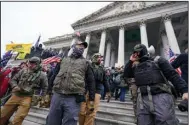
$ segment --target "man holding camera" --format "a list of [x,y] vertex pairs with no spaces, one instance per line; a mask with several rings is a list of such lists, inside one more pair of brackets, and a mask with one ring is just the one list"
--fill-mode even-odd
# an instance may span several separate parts
[[155,125],[153,124],[160,125],[178,125],[178,120],[176,119],[175,112],[174,102],[170,86],[169,85],[167,80],[171,81],[175,88],[181,92],[182,92],[183,96],[183,100],[188,98],[188,87],[186,83],[183,79],[181,79],[177,72],[176,72],[166,59],[163,58],[158,56],[154,58],[150,57],[147,50],[146,46],[142,44],[137,44],[134,48],[133,54],[131,56],[129,61],[126,65],[125,67],[124,74],[126,78],[134,78],[136,82],[137,90],[137,119],[138,125]]

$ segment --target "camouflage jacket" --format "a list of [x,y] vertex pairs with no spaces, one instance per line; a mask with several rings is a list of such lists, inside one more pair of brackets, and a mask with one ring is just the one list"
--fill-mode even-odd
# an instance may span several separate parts
[[45,95],[47,91],[48,86],[48,82],[47,77],[45,73],[41,71],[38,71],[37,73],[29,71],[28,69],[24,69],[20,71],[11,79],[10,84],[12,88],[16,87],[17,85],[21,90],[14,93],[19,96],[19,95],[22,96],[32,96],[34,94],[40,94],[41,89],[42,91],[42,95]]

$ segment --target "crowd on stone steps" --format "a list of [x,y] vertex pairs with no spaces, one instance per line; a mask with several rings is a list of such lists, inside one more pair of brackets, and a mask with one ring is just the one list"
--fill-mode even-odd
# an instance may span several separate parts
[[[152,96],[155,101],[157,97],[159,98],[158,102],[166,104],[169,108],[160,111],[162,115],[155,124],[161,123],[161,120],[169,120],[163,118],[170,118],[170,121],[167,121],[168,124],[177,123],[174,112],[174,109],[169,107],[173,104],[172,96],[170,96],[171,92],[168,88],[164,90],[164,84],[156,87],[149,85],[152,83],[166,82],[161,72],[154,72],[162,70],[166,78],[172,82],[178,93],[182,93],[184,101],[188,99],[188,88],[186,83],[176,72],[166,60],[161,60],[158,68],[155,64],[155,61],[147,55],[147,49],[142,45],[136,45],[135,50],[129,61],[124,68],[121,66],[116,68],[115,72],[111,69],[105,69],[101,63],[103,57],[99,54],[94,54],[90,61],[89,61],[82,57],[84,49],[88,46],[86,42],[78,41],[74,44],[73,44],[67,56],[62,59],[61,63],[53,64],[54,68],[54,79],[51,87],[48,87],[49,82],[47,76],[49,69],[45,70],[40,65],[41,59],[37,57],[30,58],[26,65],[12,78],[10,80],[10,85],[12,89],[12,94],[8,101],[3,105],[0,123],[5,124],[15,110],[15,106],[19,106],[13,121],[8,124],[21,124],[24,118],[27,114],[30,108],[30,104],[35,105],[39,103],[41,107],[47,107],[50,103],[50,111],[47,120],[47,125],[58,124],[62,124],[67,125],[76,124],[78,119],[80,124],[93,124],[100,100],[100,98],[104,99],[105,92],[106,94],[109,102],[111,96],[111,92],[114,93],[113,89],[118,88],[123,88],[121,93],[125,93],[127,86],[135,85],[135,89],[131,89],[136,92],[138,91],[136,104],[141,105],[136,107],[137,120],[138,124],[144,125],[148,122],[155,119],[148,119],[147,117],[143,117],[143,108],[150,107],[144,110],[149,113],[154,111],[153,115],[158,115],[154,112],[159,111],[153,109],[161,105],[156,102],[152,102]],[[149,71],[151,77],[144,76],[147,72],[140,72],[145,70],[142,68],[152,68],[151,70],[147,69],[144,71]],[[154,81],[153,71],[155,75],[160,77]],[[160,68],[165,65],[166,71]],[[167,110],[172,110],[170,115]],[[50,102],[50,97],[52,94],[51,105]],[[103,93],[103,87],[106,89]],[[120,100],[124,101],[121,96]],[[165,102],[166,99],[170,102]],[[133,65],[135,69],[133,72]],[[4,70],[0,73],[4,73]],[[43,73],[46,71],[47,74]],[[112,87],[113,85],[117,87]],[[162,99],[165,101],[160,101]],[[166,117],[161,117],[166,115]],[[150,84],[145,85],[146,83]],[[115,75],[120,74],[122,75]]]

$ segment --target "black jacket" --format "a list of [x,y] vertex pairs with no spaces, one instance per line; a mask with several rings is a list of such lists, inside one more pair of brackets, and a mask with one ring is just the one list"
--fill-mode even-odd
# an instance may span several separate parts
[[85,79],[86,83],[86,90],[89,91],[89,99],[90,101],[94,101],[95,95],[95,85],[96,85],[94,76],[91,65],[89,64],[87,69],[86,76],[85,75],[86,81]]
[[[175,70],[170,64],[167,60],[161,57],[160,57],[158,61],[158,64],[167,80],[171,81],[177,91],[184,93],[187,93],[188,92],[188,88],[187,84],[178,74]],[[132,61],[128,60],[130,61],[126,64],[124,71],[124,77],[127,78],[134,78],[134,69],[132,67],[132,63],[133,65]],[[140,62],[145,61],[151,58],[147,57],[145,58],[144,58],[138,61]]]
[[173,68],[177,69],[176,68],[180,67],[182,74],[181,72],[181,76],[188,84],[188,54],[184,53],[186,54],[181,54],[170,64],[174,67]]
[[[100,94],[102,90],[101,86],[100,86],[102,83],[105,88],[106,92],[110,92],[110,88],[107,76],[106,77],[106,73],[104,69],[103,70],[103,82],[99,81],[96,79],[95,80],[96,88],[95,86],[96,90],[96,93]],[[92,68],[93,68],[95,64],[92,64]],[[93,71],[94,73],[94,70]]]

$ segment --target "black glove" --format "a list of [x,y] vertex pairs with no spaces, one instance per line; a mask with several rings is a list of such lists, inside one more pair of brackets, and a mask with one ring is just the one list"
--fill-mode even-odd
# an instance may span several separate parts
[[178,106],[179,110],[183,112],[188,111],[188,100],[184,99],[186,100],[182,100]]

